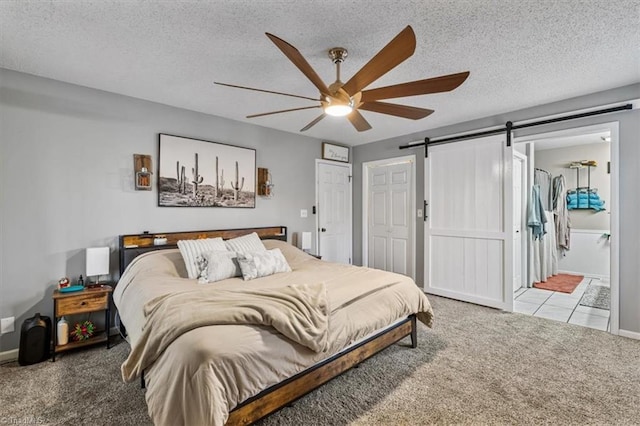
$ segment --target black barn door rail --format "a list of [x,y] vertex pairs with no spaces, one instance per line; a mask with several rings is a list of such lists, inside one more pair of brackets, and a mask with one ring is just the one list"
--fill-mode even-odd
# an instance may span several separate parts
[[452,142],[486,136],[498,134],[506,132],[507,146],[511,146],[511,132],[515,130],[554,123],[582,118],[633,109],[633,104],[629,104],[576,114],[537,121],[521,124],[514,124],[510,121],[506,122],[504,127],[457,136],[443,138],[432,140],[427,137],[424,142],[417,143],[399,146],[399,149],[406,149],[425,146],[425,157],[428,157],[428,146]]

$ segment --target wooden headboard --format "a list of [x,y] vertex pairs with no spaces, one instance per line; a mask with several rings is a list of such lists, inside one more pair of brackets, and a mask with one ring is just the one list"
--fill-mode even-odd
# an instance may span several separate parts
[[[249,228],[237,229],[194,231],[186,232],[150,233],[123,235],[119,236],[119,254],[120,266],[119,271],[121,276],[131,261],[141,254],[152,251],[176,248],[178,240],[188,240],[220,237],[224,239],[229,239],[256,232],[261,239],[275,239],[287,241],[287,229],[284,225],[275,227]],[[167,240],[164,244],[159,245],[155,244],[156,239]]]

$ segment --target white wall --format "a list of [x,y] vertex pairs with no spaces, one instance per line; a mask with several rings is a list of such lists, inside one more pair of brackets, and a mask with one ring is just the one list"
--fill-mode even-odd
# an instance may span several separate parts
[[571,229],[570,238],[572,248],[559,258],[558,267],[559,272],[572,273],[601,278],[609,278],[610,274],[610,240],[605,236],[611,232],[607,229],[598,230],[588,229]]
[[[290,233],[314,230],[314,217],[300,218],[300,208],[311,210],[314,203],[314,161],[321,156],[321,140],[270,129],[6,70],[0,68],[0,317],[15,316],[17,332],[0,336],[0,352],[18,348],[20,323],[37,312],[52,316],[51,294],[58,279],[64,276],[75,278],[84,272],[84,248],[92,246],[111,246],[111,269],[115,279],[117,269],[117,237],[121,234],[286,225]],[[159,132],[253,148],[257,149],[257,166],[269,168],[276,185],[273,199],[256,198],[256,209],[157,207],[157,191],[135,191],[133,185],[133,153],[151,154],[157,172]]]

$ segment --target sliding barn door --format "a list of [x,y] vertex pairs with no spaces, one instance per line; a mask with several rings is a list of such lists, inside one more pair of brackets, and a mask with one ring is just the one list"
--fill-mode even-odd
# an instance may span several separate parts
[[507,213],[512,197],[511,162],[506,162],[505,158],[511,159],[511,148],[506,148],[505,137],[501,135],[428,147],[428,156],[425,160],[425,199],[428,203],[425,227],[425,292],[497,308],[510,310],[512,294],[505,292],[505,276],[511,289],[511,252],[512,242],[507,239],[511,236],[512,212]]

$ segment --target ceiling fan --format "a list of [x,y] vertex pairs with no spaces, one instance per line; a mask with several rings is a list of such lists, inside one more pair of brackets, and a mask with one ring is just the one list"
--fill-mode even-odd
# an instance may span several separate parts
[[383,102],[379,100],[451,91],[461,85],[469,75],[469,71],[367,90],[363,89],[411,56],[415,52],[416,42],[415,35],[410,25],[408,26],[390,42],[353,76],[344,84],[340,79],[340,65],[347,56],[347,50],[340,47],[329,49],[329,56],[336,65],[336,81],[327,86],[295,47],[270,33],[265,34],[284,54],[314,85],[320,91],[320,98],[315,98],[218,82],[214,84],[231,87],[305,99],[320,103],[312,106],[282,110],[250,115],[246,118],[252,118],[294,111],[319,108],[323,108],[323,113],[300,130],[306,131],[324,118],[326,114],[336,116],[345,116],[358,131],[365,131],[372,128],[359,110],[365,110],[415,120],[421,119],[431,114],[434,110]]

